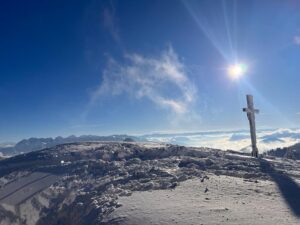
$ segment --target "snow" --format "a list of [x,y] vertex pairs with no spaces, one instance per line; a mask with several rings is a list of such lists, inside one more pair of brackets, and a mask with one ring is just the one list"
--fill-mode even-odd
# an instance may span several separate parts
[[9,183],[0,190],[0,203],[5,203],[11,205],[17,205],[25,201],[33,195],[44,189],[52,184],[57,180],[58,180],[58,176],[46,173],[36,172],[26,176],[25,176],[19,179]]
[[260,225],[276,224],[287,225],[295,225],[300,223],[299,218],[292,214],[290,209],[284,201],[276,185],[270,181],[251,181],[236,177],[222,176],[218,176],[210,174],[202,183],[200,179],[193,179],[184,182],[174,190],[159,190],[143,192],[136,192],[128,197],[120,197],[119,200],[123,207],[118,208],[110,215],[105,219],[105,223],[112,224],[134,225],[145,224],[143,225],[158,224],[164,225],[171,224],[195,224],[216,225],[220,224],[241,225],[251,225],[255,224]]
[[[248,224],[300,224],[300,199],[294,196],[300,196],[300,188],[299,184],[300,172],[299,161],[274,158],[257,159],[244,154],[207,148],[195,148],[152,143],[96,142],[67,144],[21,156],[13,157],[0,162],[0,167],[11,169],[7,172],[2,171],[0,194],[0,224],[13,224],[13,221],[28,221],[24,224],[57,224],[64,220],[66,224],[96,224],[100,221],[104,224],[117,224],[121,225],[136,224],[235,224],[243,225]],[[24,167],[23,161],[29,167]]]

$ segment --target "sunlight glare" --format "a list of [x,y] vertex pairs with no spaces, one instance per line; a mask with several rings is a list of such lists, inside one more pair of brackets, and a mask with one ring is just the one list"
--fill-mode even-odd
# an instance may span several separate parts
[[227,70],[229,75],[232,79],[238,79],[244,75],[247,71],[247,67],[246,65],[242,63],[237,63],[239,64],[236,64],[229,66]]

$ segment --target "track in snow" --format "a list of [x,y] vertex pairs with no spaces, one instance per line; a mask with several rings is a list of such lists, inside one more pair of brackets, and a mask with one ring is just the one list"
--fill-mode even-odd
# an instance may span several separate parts
[[34,172],[27,176],[21,178],[6,185],[1,189],[0,190],[0,203],[4,203],[10,205],[18,205],[23,202],[25,201],[37,193],[43,190],[48,187],[56,181],[57,181],[59,177],[48,173]]

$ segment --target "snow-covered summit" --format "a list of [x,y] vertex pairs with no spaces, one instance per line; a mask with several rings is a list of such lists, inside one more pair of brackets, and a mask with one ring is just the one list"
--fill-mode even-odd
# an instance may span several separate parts
[[[176,204],[181,204],[179,199],[185,196],[180,194],[185,190],[195,189],[195,198],[194,207],[198,207],[197,213],[206,213],[202,224],[210,224],[205,220],[210,207],[214,212],[223,211],[222,207],[214,208],[216,203],[210,202],[214,198],[219,198],[220,205],[226,196],[216,196],[218,188],[225,188],[224,191],[233,193],[232,199],[243,199],[250,194],[255,196],[249,200],[271,194],[267,191],[259,192],[268,184],[272,184],[272,196],[283,196],[275,200],[283,199],[290,208],[289,213],[284,214],[290,216],[288,221],[292,224],[300,213],[297,208],[299,202],[292,199],[288,193],[299,194],[297,180],[300,175],[300,170],[297,161],[274,158],[254,159],[245,154],[206,148],[189,148],[181,146],[150,143],[110,142],[83,142],[62,145],[5,159],[0,161],[0,224],[71,224],[75,225],[84,224],[134,224],[133,214],[128,213],[128,209],[136,200],[136,194],[141,195],[137,199],[149,196],[149,191],[155,195],[163,197],[159,194],[161,190],[165,190],[164,194],[178,191],[178,199],[172,194],[172,201],[163,203],[159,206],[154,203],[153,207],[158,207],[149,212],[148,218],[144,219],[144,224],[151,224],[159,207],[173,207],[173,212],[180,213]],[[191,212],[180,216],[188,222],[195,221],[188,218],[196,216]],[[246,202],[238,207],[246,211],[249,205]],[[244,222],[228,223],[226,224],[252,224],[245,220]],[[165,220],[160,224],[174,224],[169,220]],[[230,180],[236,184],[228,186],[226,180]],[[136,213],[136,217],[144,213],[142,207],[141,211]],[[173,220],[181,223],[185,220],[179,220],[177,216]],[[127,218],[122,218],[122,212],[126,212]],[[205,206],[201,205],[201,201],[206,201]],[[226,206],[224,209],[234,209]],[[280,181],[285,183],[287,189]],[[284,211],[288,208],[280,208]],[[200,192],[206,195],[201,196]],[[220,214],[210,214],[216,216]],[[283,202],[280,207],[284,206]]]

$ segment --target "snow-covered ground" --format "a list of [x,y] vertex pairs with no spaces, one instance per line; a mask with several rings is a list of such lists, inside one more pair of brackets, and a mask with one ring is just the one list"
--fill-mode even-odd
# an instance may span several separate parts
[[184,182],[174,190],[161,190],[142,192],[135,192],[132,196],[126,197],[120,197],[119,202],[123,205],[106,218],[107,224],[139,225],[140,224],[148,225],[157,224],[165,225],[174,224],[190,225],[194,224],[213,225],[221,225],[225,224],[232,225],[251,225],[255,224],[260,225],[278,224],[285,225],[295,225],[300,224],[300,219],[293,212],[286,203],[279,190],[275,182],[264,180],[248,180],[242,178],[209,174],[209,179],[193,179]]
[[56,225],[119,224],[123,225],[138,224],[243,224],[300,224],[300,188],[299,184],[300,174],[300,168],[299,161],[282,158],[268,157],[257,159],[241,153],[207,148],[197,148],[151,143],[107,142],[87,142],[60,145],[55,147],[9,158],[0,161],[0,225]]
[[13,182],[11,182],[3,187],[0,192],[0,203],[10,205],[18,205],[25,201],[35,194],[55,183],[55,181],[59,179],[59,177],[52,174],[45,173],[35,172],[16,180]]

